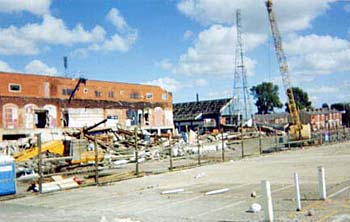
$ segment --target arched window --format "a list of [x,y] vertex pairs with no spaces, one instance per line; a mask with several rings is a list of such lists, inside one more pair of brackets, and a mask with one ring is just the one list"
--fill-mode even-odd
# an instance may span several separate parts
[[163,126],[164,124],[164,113],[162,108],[160,107],[156,107],[154,110],[154,121],[155,119],[154,124],[156,126]]
[[34,104],[26,104],[24,107],[24,114],[23,118],[24,128],[26,128],[30,129],[34,128],[35,122],[35,109],[38,109],[38,106]]
[[14,104],[10,103],[3,105],[3,127],[11,129],[18,128],[18,106]]
[[57,110],[56,106],[52,105],[45,105],[43,108],[46,110],[48,110],[48,115],[47,117],[48,121],[47,121],[49,129],[50,128],[55,128],[57,125]]

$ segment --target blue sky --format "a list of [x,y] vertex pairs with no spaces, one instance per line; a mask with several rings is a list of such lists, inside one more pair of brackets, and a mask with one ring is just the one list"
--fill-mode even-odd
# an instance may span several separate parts
[[[248,77],[248,83],[251,87],[264,81],[272,81],[280,86],[281,99],[285,101],[284,93],[273,47],[266,11],[263,0],[96,0],[0,0],[0,70],[53,75],[64,75],[62,56],[68,56],[68,75],[72,77],[81,76],[91,79],[159,85],[173,93],[174,102],[193,101],[197,92],[201,99],[212,99],[232,96],[234,61],[234,54],[236,38],[235,13],[238,7],[242,10],[243,39]],[[274,0],[274,7],[283,39],[292,77],[293,85],[302,87],[309,95],[316,108],[324,102],[330,103],[349,101],[350,72],[350,2],[329,0],[293,0]]]

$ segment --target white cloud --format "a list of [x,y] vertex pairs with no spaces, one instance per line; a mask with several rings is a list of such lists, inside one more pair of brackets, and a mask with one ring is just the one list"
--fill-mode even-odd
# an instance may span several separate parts
[[[193,19],[205,25],[218,24],[233,24],[237,8],[242,9],[242,19],[244,23],[245,30],[249,32],[260,32],[266,30],[268,25],[267,11],[264,2],[266,1],[246,0],[222,0],[218,1],[208,0],[181,0],[177,6],[180,12]],[[329,8],[329,3],[335,0],[312,0],[314,1],[296,0],[292,1],[286,0],[281,0],[279,1],[274,1],[275,14],[278,18],[280,29],[285,30],[292,31],[302,30],[311,26],[311,21],[316,17],[321,14],[327,9]]]
[[25,11],[38,15],[48,14],[51,2],[51,0],[0,0],[0,12],[10,12],[10,13],[14,12],[18,12]]
[[285,44],[284,47],[286,51],[289,55],[298,55],[313,54],[314,52],[321,53],[325,53],[337,51],[345,49],[349,47],[348,41],[336,37],[328,36],[330,35],[321,36],[314,34],[304,36],[294,35],[289,35]]
[[11,68],[9,64],[5,62],[0,60],[0,71],[7,72],[17,72],[12,68]]
[[96,25],[92,30],[86,30],[81,24],[77,24],[73,29],[68,28],[63,20],[48,14],[42,15],[42,23],[29,23],[21,27],[12,26],[0,29],[0,54],[10,55],[14,54],[25,55],[32,55],[37,54],[43,50],[48,45],[58,45],[73,46],[77,44],[86,44],[86,47],[77,49],[71,54],[76,55],[87,55],[89,51],[103,51],[107,52],[116,51],[124,52],[128,51],[135,42],[138,35],[137,31],[129,27],[117,9],[112,8],[106,17],[116,26],[118,30],[125,29],[123,34],[117,33],[117,32],[113,34],[107,39],[105,29],[98,25]]
[[78,57],[86,57],[91,51],[114,52],[127,52],[136,41],[138,37],[138,33],[137,29],[134,29],[130,27],[120,13],[118,9],[112,8],[109,12],[106,17],[116,28],[118,32],[114,33],[110,38],[107,38],[100,42],[96,42],[85,48],[80,48],[73,51],[71,55]]
[[172,78],[168,77],[163,77],[165,78],[159,78],[155,80],[149,81],[141,84],[152,85],[156,85],[161,87],[166,90],[170,92],[175,92],[183,87],[181,83],[178,81]]
[[[235,27],[228,27],[220,25],[214,25],[209,28],[199,33],[195,41],[194,46],[189,48],[186,53],[180,56],[178,63],[173,70],[175,73],[189,75],[215,75],[223,77],[232,76],[234,69],[234,57],[236,37],[236,31]],[[244,47],[247,51],[253,50],[258,45],[262,43],[266,40],[267,36],[260,34],[247,34],[243,35]],[[255,65],[255,61],[249,58],[245,57],[245,63],[248,75],[253,75]]]
[[188,30],[184,32],[183,38],[184,40],[188,40],[193,36],[193,32],[189,30]]
[[232,91],[230,90],[216,90],[214,91],[209,91],[207,97],[209,99],[228,98],[232,97]]
[[173,65],[169,59],[165,59],[161,60],[162,61],[156,63],[155,65],[165,70],[171,70],[173,67]]
[[42,23],[35,23],[27,24],[21,27],[10,26],[9,28],[0,29],[0,54],[13,54],[30,55],[40,53],[40,43],[53,44],[71,45],[79,43],[91,43],[100,42],[105,39],[105,31],[101,26],[96,26],[90,31],[86,31],[79,23],[74,29],[68,29],[62,20],[49,15],[44,15]]
[[195,85],[199,87],[203,87],[208,85],[208,82],[204,79],[198,79],[195,81]]
[[308,92],[315,94],[328,94],[335,93],[339,92],[339,88],[335,87],[324,86],[321,86],[317,87],[308,89]]
[[118,30],[123,30],[128,27],[128,26],[125,20],[121,15],[118,9],[114,8],[112,8],[108,13],[106,17]]
[[350,13],[350,4],[345,4],[344,9],[344,10],[346,13]]
[[56,68],[47,66],[46,64],[39,60],[34,60],[32,61],[26,65],[24,69],[26,73],[35,74],[49,75],[53,76],[58,74],[58,72]]
[[319,75],[326,75],[344,71],[350,71],[350,50],[348,42],[346,40],[335,37],[328,36],[321,36],[313,34],[305,36],[299,36],[295,35],[287,40],[285,46],[287,53],[290,57],[289,60],[292,72],[300,76],[302,80],[311,81]]
[[119,51],[124,52],[128,51],[130,47],[134,44],[137,38],[137,32],[133,32],[125,36],[122,36],[117,33],[115,34],[109,39],[104,42],[103,43],[100,49],[107,51]]

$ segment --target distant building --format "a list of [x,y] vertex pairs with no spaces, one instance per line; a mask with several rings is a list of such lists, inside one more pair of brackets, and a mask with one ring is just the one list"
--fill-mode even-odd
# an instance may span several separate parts
[[283,112],[281,113],[262,114],[255,114],[254,117],[254,121],[258,126],[261,125],[266,125],[277,128],[282,128],[282,129],[287,125],[289,124],[289,113]]
[[324,108],[322,109],[305,109],[300,111],[300,115],[302,123],[309,123],[311,126],[311,130],[316,131],[322,129],[334,129],[342,125],[342,114],[340,111],[333,109]]
[[211,131],[215,129],[220,129],[222,125],[229,124],[232,117],[233,103],[231,97],[226,99],[209,100],[203,101],[199,101],[180,103],[176,103],[173,105],[174,125],[178,130],[183,132],[187,129],[196,130],[199,128],[206,130]]
[[[50,128],[79,127],[90,126],[106,118],[109,119],[104,126],[116,128],[117,124],[124,127],[140,126],[145,129],[157,131],[173,129],[172,94],[157,86],[91,80],[81,81],[77,90],[74,92],[78,85],[79,79],[75,79],[59,77],[13,73],[0,72],[0,128],[5,130],[34,129]],[[70,101],[68,99],[74,94]]]
[[[300,111],[300,119],[303,124],[310,124],[312,131],[316,131],[322,129],[333,129],[338,127],[342,125],[342,114],[340,111],[328,109],[305,109]],[[267,125],[275,128],[282,129],[287,125],[292,122],[291,118],[289,113],[284,112],[282,113],[274,113],[261,115],[259,114],[254,115],[254,120],[257,125]]]

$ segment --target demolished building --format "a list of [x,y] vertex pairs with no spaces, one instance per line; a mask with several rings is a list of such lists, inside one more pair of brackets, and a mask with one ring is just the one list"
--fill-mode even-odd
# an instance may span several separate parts
[[174,112],[174,124],[177,129],[181,132],[185,132],[187,130],[196,130],[199,128],[204,129],[209,131],[221,129],[222,126],[231,123],[233,112],[233,102],[232,98],[225,98],[227,99],[222,99],[199,101],[180,103],[175,103],[173,108]]
[[97,123],[107,118],[106,127],[115,127],[119,125],[123,127],[141,126],[143,129],[159,133],[173,129],[172,94],[157,86],[104,81],[68,78],[52,76],[0,72],[0,122],[1,126],[0,133],[0,140],[9,139],[18,135],[33,132],[33,129],[40,130],[47,129],[68,128],[79,128]]

